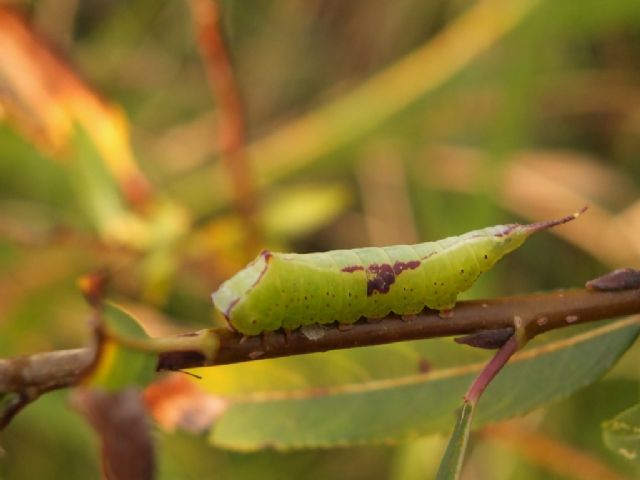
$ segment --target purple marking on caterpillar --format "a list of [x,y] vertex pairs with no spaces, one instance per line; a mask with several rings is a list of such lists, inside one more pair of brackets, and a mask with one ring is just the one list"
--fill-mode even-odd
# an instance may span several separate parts
[[501,237],[506,236],[510,233],[516,228],[522,226],[519,224],[508,224],[510,225],[506,225],[504,229],[498,233],[495,234],[495,237]]
[[382,294],[388,293],[391,286],[395,281],[397,275],[399,275],[406,270],[418,268],[421,263],[420,261],[399,262],[399,261],[394,263],[393,267],[388,264],[372,264],[367,267],[367,272],[374,275],[368,275],[367,286],[367,296],[371,296],[376,291]]
[[[266,272],[269,266],[269,263],[273,256],[271,252],[265,249],[266,250],[262,250],[258,258],[263,257],[265,261],[265,264],[257,279],[253,282],[252,288],[259,284]],[[233,305],[229,307],[228,311],[230,311]],[[238,302],[234,302],[234,304],[236,303]]]
[[341,269],[342,272],[351,273],[355,272],[356,271],[361,271],[365,268],[359,265],[350,265],[352,266],[348,266]]
[[420,261],[416,261],[402,262],[398,261],[394,263],[393,267],[393,271],[395,275],[399,275],[400,274],[405,270],[409,270],[410,269],[412,270],[419,267],[421,263]]
[[241,299],[237,298],[230,303],[227,309],[223,313],[224,316],[227,320],[228,321],[230,317],[231,311],[239,301]]
[[375,276],[368,278],[367,283],[367,296],[371,296],[376,291],[383,294],[389,292],[390,287],[395,281],[395,275],[392,266],[388,264],[373,264],[368,267],[367,271]]

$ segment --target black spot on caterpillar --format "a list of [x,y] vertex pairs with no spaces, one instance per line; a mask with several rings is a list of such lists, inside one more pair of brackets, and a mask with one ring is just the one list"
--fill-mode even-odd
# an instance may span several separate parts
[[411,315],[421,312],[425,306],[442,311],[452,309],[459,293],[468,289],[481,273],[488,270],[505,255],[519,247],[533,233],[571,221],[584,211],[586,206],[580,212],[555,220],[526,225],[514,224],[493,226],[433,242],[427,242],[415,245],[398,245],[379,248],[374,247],[305,254],[273,253],[265,250],[246,267],[224,283],[212,296],[215,305],[223,314],[232,327],[243,334],[252,335],[281,328],[294,329],[304,325],[337,322],[344,324],[352,323],[362,317],[373,319],[380,318],[392,312],[402,315]]

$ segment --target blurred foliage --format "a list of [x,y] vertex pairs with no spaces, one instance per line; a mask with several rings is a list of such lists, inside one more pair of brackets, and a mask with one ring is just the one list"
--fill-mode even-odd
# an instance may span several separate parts
[[632,461],[640,462],[640,405],[637,404],[608,421],[603,424],[604,432],[604,440],[611,449],[625,458]]
[[[590,204],[590,211],[570,227],[535,237],[482,278],[465,296],[471,298],[579,285],[613,267],[640,267],[640,60],[640,11],[635,0],[556,2],[552,0],[505,2],[338,0],[246,2],[220,1],[221,17],[246,110],[252,176],[257,186],[257,221],[266,247],[299,252],[441,238],[495,223],[553,218]],[[133,311],[153,337],[217,323],[208,295],[258,251],[246,251],[248,229],[232,203],[233,186],[220,158],[221,114],[205,77],[187,1],[34,0],[15,3],[73,68],[68,69],[33,46],[25,64],[16,55],[8,23],[0,33],[0,357],[87,344],[90,334],[86,321],[89,311],[75,288],[75,278],[103,265],[114,271],[113,296]],[[444,445],[439,438],[429,437],[395,446],[280,452],[234,453],[210,447],[203,436],[158,431],[160,478],[390,478],[408,480],[433,476]],[[215,391],[224,396],[265,389],[283,390],[308,387],[307,379],[333,386],[397,377],[428,362],[435,369],[486,359],[485,354],[439,340],[386,346],[216,369]],[[79,416],[67,407],[66,392],[55,392],[28,407],[2,436],[1,478],[90,478],[98,476],[97,442]],[[630,477],[634,468],[603,446],[599,424],[638,402],[638,344],[603,380],[564,400],[530,414],[524,422]],[[556,478],[548,466],[490,444],[471,456],[465,478]],[[467,21],[479,12],[484,12],[492,21]],[[47,89],[27,89],[41,78]]]

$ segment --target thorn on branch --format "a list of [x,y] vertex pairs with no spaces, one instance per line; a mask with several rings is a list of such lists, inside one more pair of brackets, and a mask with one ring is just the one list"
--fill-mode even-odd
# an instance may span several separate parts
[[599,291],[616,291],[634,289],[640,288],[640,271],[629,268],[624,268],[622,269],[618,269],[590,281],[586,282],[586,288]]
[[476,332],[466,336],[454,338],[455,343],[463,344],[478,348],[489,349],[499,349],[514,333],[514,328],[510,327],[506,327],[506,328]]

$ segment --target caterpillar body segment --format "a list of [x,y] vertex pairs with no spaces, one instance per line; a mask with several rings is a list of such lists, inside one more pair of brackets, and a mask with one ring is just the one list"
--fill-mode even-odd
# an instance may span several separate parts
[[527,225],[514,224],[494,226],[437,241],[418,244],[338,250],[321,253],[301,254],[275,253],[264,251],[244,269],[222,284],[212,296],[215,305],[223,314],[232,327],[243,334],[252,335],[281,328],[294,329],[304,325],[338,322],[346,324],[354,322],[360,318],[381,318],[392,312],[403,315],[419,313],[426,306],[432,309],[445,310],[453,308],[458,294],[468,289],[481,273],[489,269],[505,255],[519,247],[533,233],[572,220],[578,216],[580,212],[558,220]]

